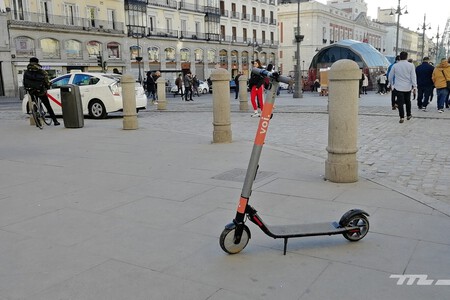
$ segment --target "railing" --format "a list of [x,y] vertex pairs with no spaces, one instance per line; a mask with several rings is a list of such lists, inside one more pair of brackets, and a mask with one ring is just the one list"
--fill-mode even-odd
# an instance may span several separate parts
[[38,28],[48,28],[63,29],[76,30],[99,31],[114,33],[124,33],[124,22],[112,22],[105,20],[101,20],[67,16],[38,13],[24,12],[23,14],[12,10],[8,22],[11,25],[16,25],[33,27]]
[[240,13],[235,11],[231,11],[230,16],[232,19],[240,19]]
[[[173,0],[168,0],[164,1],[158,0],[148,0],[147,4],[148,3],[150,5],[161,7],[171,8],[176,9],[178,8],[177,3],[177,1]],[[182,4],[180,1],[180,5]]]

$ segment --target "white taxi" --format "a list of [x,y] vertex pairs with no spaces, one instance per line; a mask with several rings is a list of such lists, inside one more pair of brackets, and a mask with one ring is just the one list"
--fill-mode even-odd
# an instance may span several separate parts
[[[96,119],[105,118],[108,113],[120,111],[123,109],[122,90],[119,78],[111,74],[99,73],[92,73],[76,71],[55,78],[51,80],[51,86],[47,93],[51,105],[56,115],[62,115],[62,108],[60,87],[69,84],[77,85],[79,87],[82,104],[83,114],[88,115]],[[136,106],[138,111],[147,107],[147,98],[144,90],[140,84],[136,83],[135,91],[136,97]],[[28,114],[28,98],[26,95],[22,102],[22,111]]]

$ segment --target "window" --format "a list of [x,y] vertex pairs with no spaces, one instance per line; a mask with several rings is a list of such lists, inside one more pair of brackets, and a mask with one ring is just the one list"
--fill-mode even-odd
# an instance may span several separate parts
[[13,0],[12,3],[12,15],[15,20],[25,20],[24,5],[24,0]]
[[30,38],[21,36],[23,37],[19,37],[15,38],[15,42],[16,56],[20,57],[24,57],[35,56],[35,51],[34,40]]
[[199,22],[195,22],[195,33],[197,37],[201,31],[201,23]]
[[74,40],[68,40],[64,42],[64,48],[66,55],[68,59],[78,59],[82,58],[82,46],[81,42]]
[[166,48],[165,51],[165,58],[166,62],[174,62],[175,60],[175,49],[171,48]]
[[132,60],[136,60],[136,57],[140,57],[140,55],[141,47],[136,45],[134,45],[130,47],[130,59]]
[[90,85],[95,85],[100,79],[96,77],[90,75],[84,74],[75,74],[72,83],[75,85],[81,86]]
[[41,22],[46,23],[50,23],[53,21],[51,20],[52,14],[52,10],[51,1],[43,0],[41,0],[40,5],[40,10],[41,14],[39,15],[40,21]]
[[57,88],[68,84],[71,77],[71,74],[66,74],[68,75],[65,75],[52,82],[51,89]]
[[78,25],[78,7],[74,4],[66,3],[68,4],[64,4],[65,26],[66,25]]
[[109,28],[115,30],[117,29],[116,25],[116,21],[115,10],[109,9],[107,9],[108,27]]
[[210,51],[209,49],[207,55],[208,63],[215,63],[216,59],[215,61],[216,51],[212,49]]
[[184,48],[180,50],[180,58],[181,62],[189,62],[190,60],[190,53],[189,49],[185,48]]
[[116,42],[110,42],[107,44],[108,58],[113,59],[121,58],[120,57],[120,44]]
[[148,58],[149,62],[158,62],[160,61],[159,52],[159,48],[157,47],[149,47],[148,50]]
[[96,41],[89,41],[86,46],[87,48],[88,53],[90,57],[96,57],[101,54],[102,50],[101,52],[102,47],[101,43],[100,43]]
[[147,34],[150,34],[155,31],[155,27],[154,26],[156,19],[156,17],[154,16],[149,16],[148,19],[148,25],[147,23],[148,30]]
[[166,23],[167,33],[170,33],[172,29],[172,19],[170,18],[166,18]]
[[95,28],[97,24],[96,25],[97,15],[97,8],[95,7],[89,6],[85,9],[87,9],[87,17],[88,27],[93,27]]
[[203,50],[201,49],[197,49],[194,51],[195,61],[197,63],[203,62]]
[[186,36],[187,34],[187,21],[185,20],[181,20],[181,29],[180,27],[181,31],[181,37]]
[[42,50],[42,54],[44,58],[60,58],[60,46],[59,41],[49,38],[44,38],[40,40],[40,46]]

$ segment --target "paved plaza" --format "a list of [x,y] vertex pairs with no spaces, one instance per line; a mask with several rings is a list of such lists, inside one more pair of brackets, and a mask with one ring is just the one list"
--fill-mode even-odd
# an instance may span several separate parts
[[324,179],[328,127],[327,98],[310,93],[298,100],[283,92],[277,100],[250,202],[266,222],[273,225],[338,221],[342,214],[351,208],[361,208],[369,213],[370,231],[363,240],[352,244],[340,236],[289,239],[287,256],[283,255],[283,241],[269,238],[248,221],[252,237],[246,248],[239,254],[227,255],[220,248],[218,240],[224,226],[234,218],[258,120],[239,110],[239,102],[230,94],[233,143],[212,144],[213,122],[211,95],[203,95],[188,103],[168,95],[167,111],[158,111],[155,105],[138,114],[138,130],[123,130],[121,113],[111,114],[107,120],[85,119],[84,128],[45,127],[42,131],[29,125],[28,117],[20,113],[20,100],[0,98],[0,244],[0,300],[54,300],[191,299],[195,300],[244,299],[414,299],[447,299],[450,291],[450,195],[450,110],[438,114],[434,99],[428,112],[419,111],[413,104],[413,118],[399,125],[397,112],[390,109],[390,95],[363,94],[360,99],[358,149],[359,181],[351,184],[332,183]]

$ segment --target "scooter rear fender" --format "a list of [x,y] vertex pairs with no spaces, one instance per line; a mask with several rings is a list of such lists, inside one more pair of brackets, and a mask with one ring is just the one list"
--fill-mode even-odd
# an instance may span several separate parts
[[362,215],[369,216],[369,214],[363,210],[359,209],[353,209],[348,211],[340,218],[339,225],[344,227],[352,217],[359,215]]

